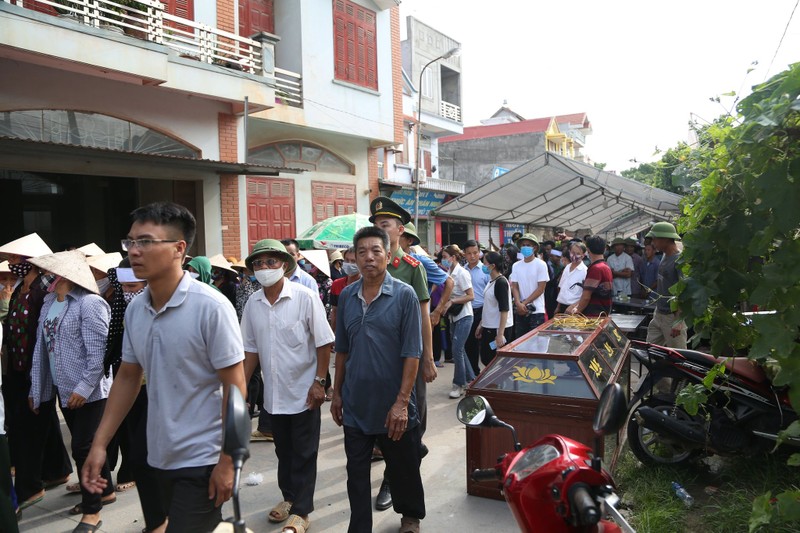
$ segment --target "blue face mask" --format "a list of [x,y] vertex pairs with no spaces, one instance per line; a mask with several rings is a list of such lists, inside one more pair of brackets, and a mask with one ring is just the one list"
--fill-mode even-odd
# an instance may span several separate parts
[[451,267],[451,263],[449,260],[443,259],[442,258],[441,265],[447,269],[450,269]]
[[483,264],[481,267],[484,274],[490,274],[490,270],[487,265]]
[[248,276],[250,281],[255,283],[256,281],[257,283],[257,279],[255,275],[250,275],[252,276]]
[[297,264],[302,267],[304,267],[306,263],[306,261],[305,259],[301,259],[297,261]]
[[532,246],[524,246],[520,248],[520,252],[523,256],[523,257],[527,258],[533,255],[534,251]]

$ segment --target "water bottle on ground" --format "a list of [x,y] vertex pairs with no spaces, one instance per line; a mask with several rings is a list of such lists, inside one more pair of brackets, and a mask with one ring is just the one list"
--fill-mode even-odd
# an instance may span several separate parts
[[684,504],[687,508],[692,506],[694,502],[693,497],[677,482],[672,482],[671,486],[676,495]]

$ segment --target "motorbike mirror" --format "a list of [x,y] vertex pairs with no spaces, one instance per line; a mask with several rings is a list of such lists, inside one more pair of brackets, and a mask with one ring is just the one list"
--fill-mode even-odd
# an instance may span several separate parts
[[457,417],[460,422],[470,427],[491,426],[496,418],[487,400],[483,396],[477,395],[475,396],[467,396],[461,399],[457,407]]
[[627,403],[624,392],[620,384],[615,383],[605,387],[601,395],[600,401],[593,422],[593,429],[596,435],[600,436],[618,431],[624,423],[627,415]]
[[234,385],[230,385],[227,401],[225,421],[223,429],[223,451],[231,457],[235,466],[241,466],[249,457],[249,451],[248,446],[250,438],[251,422],[245,401],[238,387]]

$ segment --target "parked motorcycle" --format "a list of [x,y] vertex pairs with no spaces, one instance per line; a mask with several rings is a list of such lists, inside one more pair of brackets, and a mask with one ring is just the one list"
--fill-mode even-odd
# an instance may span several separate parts
[[[516,431],[512,426],[498,419],[483,396],[467,396],[460,401],[457,410],[457,418],[468,427],[504,427],[511,430],[514,442],[514,451],[504,454],[494,468],[476,470],[470,475],[474,481],[502,480],[501,487],[505,498],[522,532],[634,532],[615,507],[619,499],[614,492],[614,482],[610,474],[602,469],[599,455],[583,444],[560,435],[546,435],[523,450],[518,441]],[[619,383],[604,389],[593,423],[593,428],[596,434],[595,449],[599,448],[600,439],[606,434],[618,431],[624,423],[628,413],[625,395]],[[611,515],[613,523],[603,517]]]
[[[646,464],[674,464],[685,463],[702,454],[737,455],[750,455],[767,452],[774,447],[779,432],[798,417],[790,403],[786,389],[775,388],[760,366],[745,357],[717,358],[699,351],[669,348],[634,341],[630,352],[648,371],[632,398],[632,411],[627,432],[630,448],[639,460]],[[705,403],[701,404],[698,413],[693,416],[676,403],[677,396],[688,384],[700,384],[714,364],[724,364],[726,372],[716,379]],[[790,444],[799,445],[798,440]]]

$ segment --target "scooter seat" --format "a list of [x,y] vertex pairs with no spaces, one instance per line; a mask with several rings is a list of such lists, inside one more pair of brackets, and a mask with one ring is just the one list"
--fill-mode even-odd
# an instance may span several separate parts
[[675,349],[675,351],[690,361],[705,365],[710,367],[715,364],[724,362],[724,366],[732,373],[756,383],[761,383],[766,382],[767,378],[762,368],[755,362],[745,357],[736,357],[718,358],[706,353],[693,350],[683,349]]

